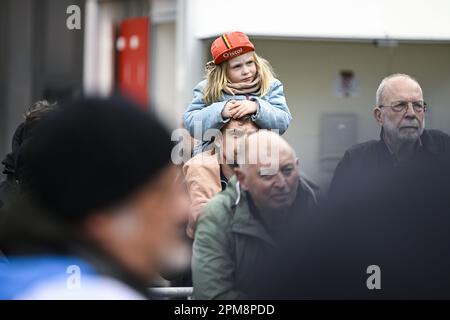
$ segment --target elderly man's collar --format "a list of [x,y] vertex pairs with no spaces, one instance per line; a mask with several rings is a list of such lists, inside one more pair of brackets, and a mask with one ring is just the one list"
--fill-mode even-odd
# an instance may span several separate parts
[[[442,151],[440,147],[439,139],[436,139],[435,135],[431,134],[436,130],[431,130],[424,129],[423,133],[422,134],[419,139],[418,150],[424,150],[429,153],[435,155],[439,155],[443,152]],[[383,129],[381,129],[380,134],[380,138],[379,142],[386,147],[386,148],[391,155],[393,155],[393,154],[389,147],[385,142],[383,137],[384,133]]]
[[[394,152],[386,141],[385,138],[384,130],[385,129],[381,128],[379,138],[380,136],[380,142],[385,145],[386,148],[392,156],[396,156]],[[414,144],[414,148],[416,151],[423,147],[422,139],[423,133],[419,138]],[[425,134],[425,129],[424,132]]]

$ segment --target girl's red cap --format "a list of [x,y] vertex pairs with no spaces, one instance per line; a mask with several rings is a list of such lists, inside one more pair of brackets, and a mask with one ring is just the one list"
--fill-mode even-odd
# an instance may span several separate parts
[[243,32],[235,31],[237,32],[226,33],[214,40],[211,46],[211,53],[215,64],[219,64],[225,61],[248,52],[255,50],[254,45],[250,41],[248,37]]

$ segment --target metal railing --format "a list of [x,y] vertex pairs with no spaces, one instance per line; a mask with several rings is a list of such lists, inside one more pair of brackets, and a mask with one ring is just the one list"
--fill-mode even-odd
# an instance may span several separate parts
[[191,299],[193,294],[193,287],[152,287],[154,288],[149,288],[149,290],[153,298],[158,299],[179,299],[184,298]]

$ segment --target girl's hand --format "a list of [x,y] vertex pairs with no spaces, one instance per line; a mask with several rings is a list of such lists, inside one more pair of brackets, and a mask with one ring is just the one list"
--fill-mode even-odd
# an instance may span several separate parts
[[231,106],[230,109],[230,114],[233,119],[238,119],[246,115],[250,115],[256,113],[257,111],[258,106],[257,102],[249,100],[243,100],[241,101],[237,101],[237,103]]
[[241,103],[235,100],[231,100],[227,102],[224,107],[221,114],[224,119],[232,118],[231,109],[240,104]]

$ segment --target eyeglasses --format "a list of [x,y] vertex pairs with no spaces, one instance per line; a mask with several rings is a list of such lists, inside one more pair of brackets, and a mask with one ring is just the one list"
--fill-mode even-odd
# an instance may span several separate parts
[[418,113],[422,113],[427,111],[427,106],[426,102],[420,100],[418,101],[414,101],[410,102],[406,101],[396,101],[387,106],[380,105],[379,108],[388,107],[390,107],[393,111],[398,112],[405,112],[408,108],[411,103],[414,110],[414,111]]

